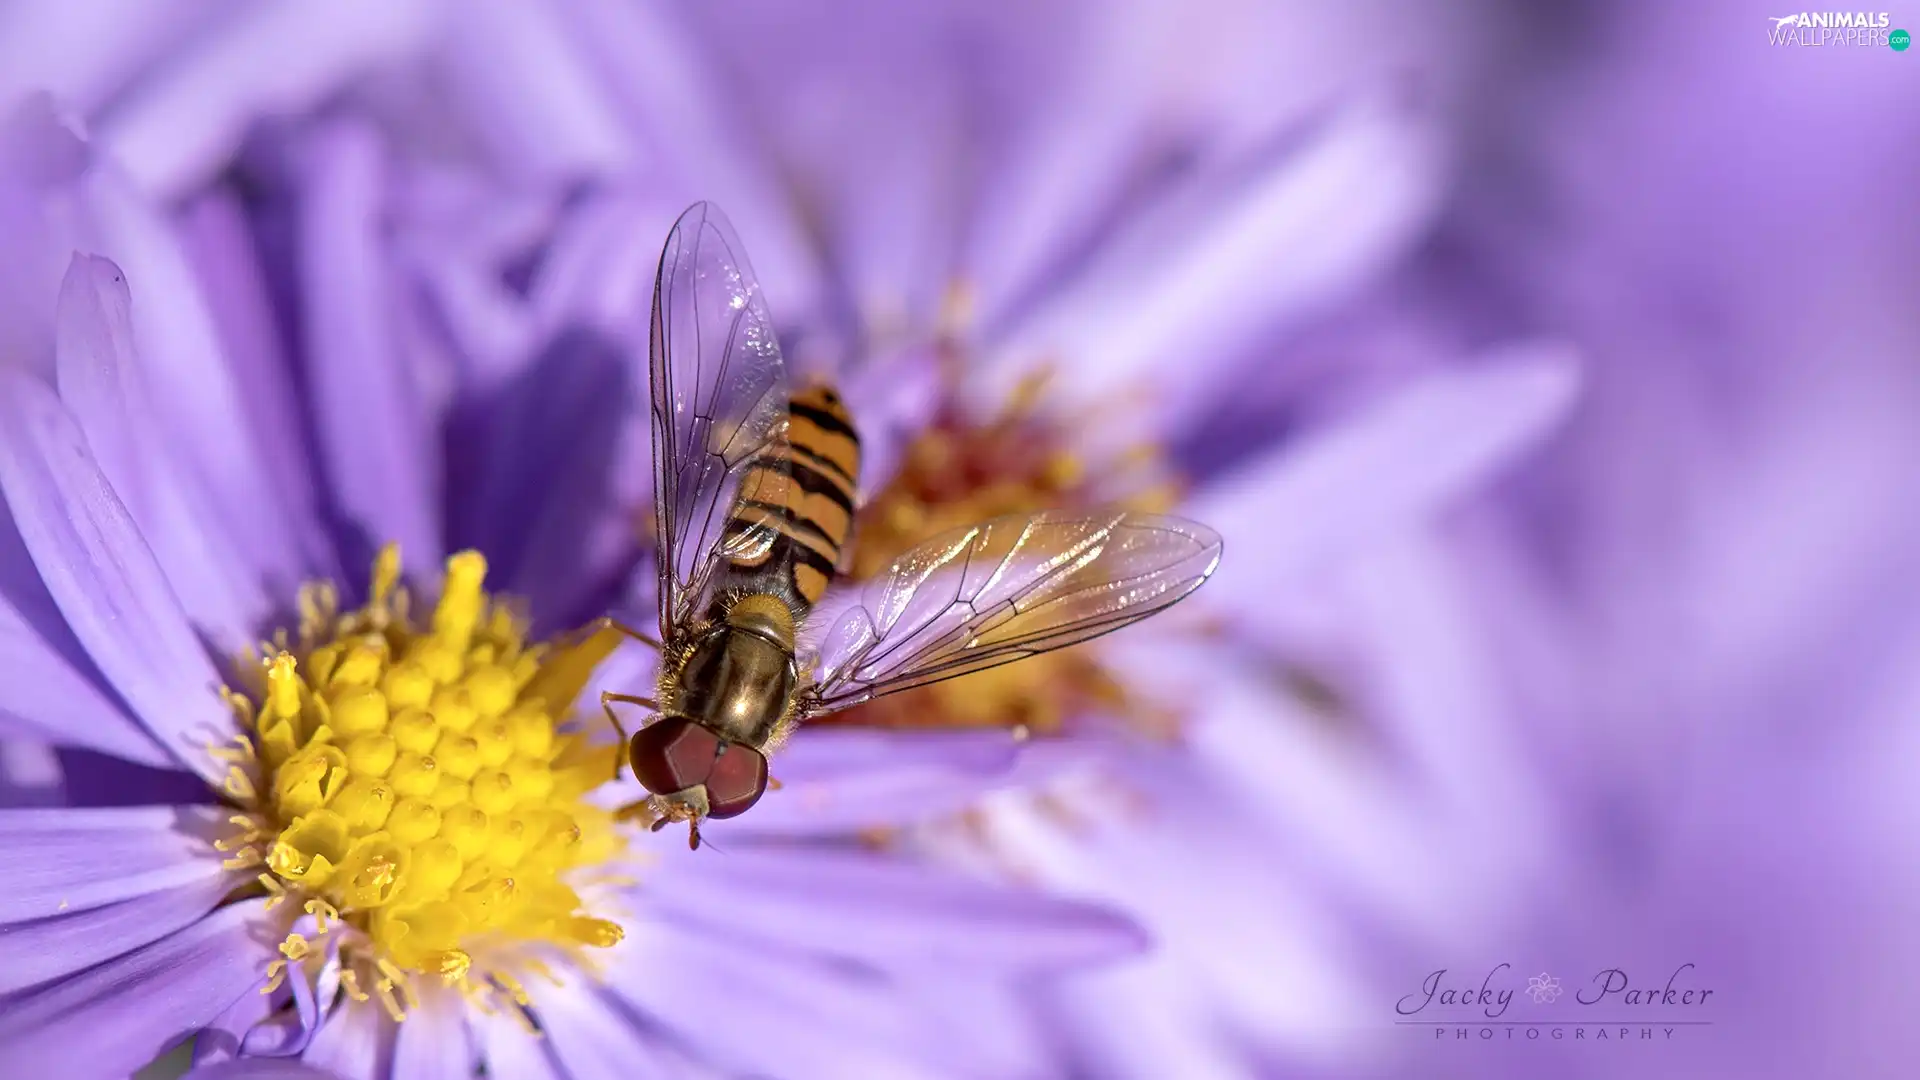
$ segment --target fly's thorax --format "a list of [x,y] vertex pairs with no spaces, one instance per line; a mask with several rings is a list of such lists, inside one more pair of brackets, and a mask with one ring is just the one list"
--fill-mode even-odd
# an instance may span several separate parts
[[[769,741],[789,708],[797,683],[797,672],[792,650],[761,630],[729,622],[716,623],[695,641],[675,676],[662,708],[668,717],[682,717],[707,728],[723,738],[757,748]],[[786,620],[786,641],[791,641],[791,619]]]
[[795,616],[787,601],[775,595],[762,593],[749,593],[733,600],[725,607],[723,620],[725,624],[735,629],[755,634],[773,643],[789,654],[794,653],[796,625]]

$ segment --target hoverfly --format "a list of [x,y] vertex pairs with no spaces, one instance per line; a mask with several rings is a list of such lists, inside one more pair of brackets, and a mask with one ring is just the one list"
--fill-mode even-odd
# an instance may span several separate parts
[[[831,581],[852,524],[860,448],[846,405],[826,386],[791,394],[771,318],[738,238],[718,208],[700,202],[679,217],[665,243],[656,278],[649,339],[660,639],[611,624],[661,651],[656,697],[603,692],[602,705],[625,743],[626,759],[650,797],[626,809],[650,812],[654,829],[686,820],[695,849],[701,820],[732,818],[753,806],[768,786],[767,756],[802,722],[887,694],[981,670],[1096,637],[1166,608],[1199,588],[1218,564],[1222,541],[1210,528],[1177,518],[1128,512],[1049,512],[1000,518],[935,536],[898,557],[809,649],[802,644],[808,618]],[[613,704],[641,705],[653,715],[629,740]]]

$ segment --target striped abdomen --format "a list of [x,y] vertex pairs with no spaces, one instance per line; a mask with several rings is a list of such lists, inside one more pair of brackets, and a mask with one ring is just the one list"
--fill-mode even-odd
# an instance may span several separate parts
[[728,561],[736,574],[751,581],[789,566],[787,580],[755,582],[761,587],[787,593],[800,615],[817,603],[833,576],[852,524],[861,453],[848,408],[831,388],[819,385],[797,393],[790,401],[787,437],[771,446],[746,470],[728,532],[772,531],[771,543],[745,546]]

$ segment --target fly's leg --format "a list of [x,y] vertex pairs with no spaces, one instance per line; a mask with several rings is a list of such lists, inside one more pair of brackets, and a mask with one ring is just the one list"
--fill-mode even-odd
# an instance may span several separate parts
[[619,736],[619,742],[617,746],[613,778],[617,781],[620,777],[625,765],[630,738],[612,706],[614,702],[638,705],[649,710],[657,711],[658,707],[656,702],[648,698],[605,691],[600,694],[603,710]]
[[662,815],[651,796],[618,807],[611,813],[616,821],[625,822],[638,820],[655,830],[663,826],[667,819]]
[[601,620],[603,625],[658,651],[662,648],[661,643],[653,637],[639,630],[610,617]]
[[699,829],[700,814],[687,808],[661,804],[657,795],[620,806],[612,812],[616,821],[641,821],[650,831],[656,833],[679,821],[685,821],[689,827],[689,845],[691,850],[698,850],[701,845]]

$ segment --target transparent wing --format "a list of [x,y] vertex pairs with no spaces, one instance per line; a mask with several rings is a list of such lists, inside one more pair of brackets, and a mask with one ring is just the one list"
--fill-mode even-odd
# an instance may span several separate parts
[[652,431],[654,447],[660,626],[663,637],[699,612],[719,556],[725,551],[763,547],[773,541],[770,531],[755,525],[740,526],[722,540],[744,468],[772,441],[785,435],[787,390],[783,361],[771,319],[738,237],[718,207],[702,202],[691,207],[676,221],[663,250],[655,286],[650,339]]
[[1006,517],[938,535],[906,553],[866,587],[861,603],[842,615],[820,644],[818,681],[809,691],[806,712],[821,715],[885,694],[974,672],[1093,638],[1165,609],[1197,589],[1218,565],[1221,538],[1203,525],[1172,517],[1114,511],[1103,513],[1054,512]]

